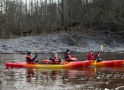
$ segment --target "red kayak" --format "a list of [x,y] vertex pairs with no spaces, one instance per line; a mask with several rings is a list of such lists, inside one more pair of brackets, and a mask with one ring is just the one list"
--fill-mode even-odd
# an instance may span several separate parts
[[99,62],[95,62],[94,60],[88,61],[90,60],[84,60],[86,61],[82,61],[70,62],[66,64],[28,64],[24,62],[6,62],[4,63],[7,69],[8,68],[39,68],[43,69],[41,68],[50,69],[71,69],[74,68],[72,69],[80,68],[93,67],[91,66],[96,67],[122,67],[123,63],[124,65],[124,60],[110,60]]

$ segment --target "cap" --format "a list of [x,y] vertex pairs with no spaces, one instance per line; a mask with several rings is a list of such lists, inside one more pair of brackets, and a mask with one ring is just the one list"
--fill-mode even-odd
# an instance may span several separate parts
[[66,52],[69,52],[71,50],[67,49]]
[[91,49],[89,52],[93,52]]
[[30,55],[31,53],[31,51],[27,51],[27,55]]
[[52,54],[57,55],[56,51],[55,53]]

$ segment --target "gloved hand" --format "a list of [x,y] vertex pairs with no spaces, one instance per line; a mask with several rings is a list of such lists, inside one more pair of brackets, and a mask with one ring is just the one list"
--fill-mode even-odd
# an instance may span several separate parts
[[63,60],[59,58],[58,60],[62,61],[60,60]]
[[34,63],[37,64],[40,62],[37,60],[35,60]]
[[38,62],[38,60],[33,61],[36,62]]

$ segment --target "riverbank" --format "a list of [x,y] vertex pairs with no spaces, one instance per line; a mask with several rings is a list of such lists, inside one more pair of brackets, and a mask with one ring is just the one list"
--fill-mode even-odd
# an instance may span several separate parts
[[[36,45],[37,49],[37,53],[42,53],[59,52],[65,52],[66,49],[70,49],[71,51],[78,52],[87,52],[91,50],[95,51],[110,52],[117,52],[121,53],[124,52],[124,39],[122,37],[118,37],[114,36],[110,37],[109,35],[103,34],[96,35],[82,34],[78,35],[80,34],[67,35],[69,34],[46,34],[48,35],[37,36],[33,37],[33,36],[28,37],[24,37],[13,39],[0,39],[0,53],[26,53],[26,51],[30,51],[34,52],[34,48]],[[100,46],[103,45],[104,45],[104,47],[101,51]]]

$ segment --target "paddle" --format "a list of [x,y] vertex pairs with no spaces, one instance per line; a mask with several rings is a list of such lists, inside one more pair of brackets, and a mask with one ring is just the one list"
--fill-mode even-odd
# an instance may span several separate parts
[[[36,50],[36,46],[34,46],[34,52],[37,53]],[[38,60],[37,60],[33,62],[38,62]]]
[[101,44],[101,51],[104,47],[103,44],[102,46]]
[[[92,67],[91,68],[96,66],[97,58],[94,62],[94,64],[93,62],[91,66],[88,67]],[[102,44],[100,47],[100,51],[103,50],[104,46]],[[99,57],[100,53],[98,53],[97,57]]]
[[[104,46],[102,44],[100,47],[100,50],[103,50]],[[95,66],[97,61],[98,60],[95,60]],[[98,58],[100,54],[101,53],[98,53]]]
[[[100,49],[103,50],[104,46],[102,45],[101,44]],[[100,54],[101,53],[98,53],[98,57]]]
[[34,51],[36,54],[36,46],[34,46]]

